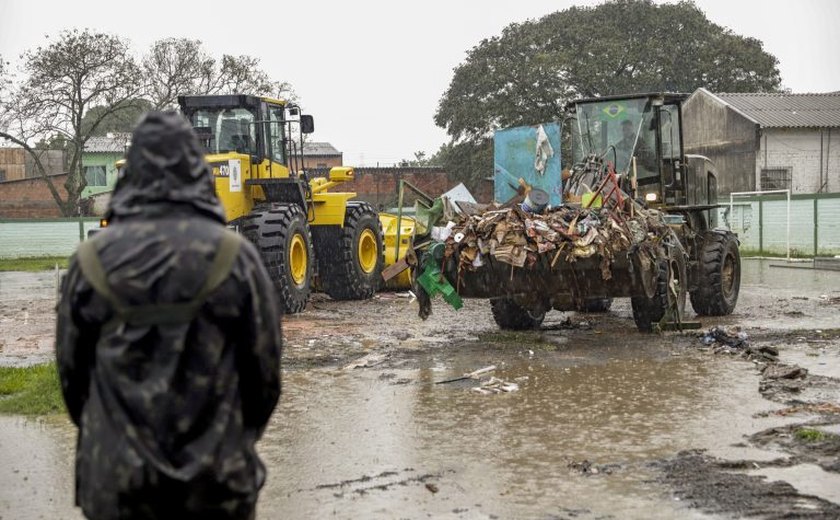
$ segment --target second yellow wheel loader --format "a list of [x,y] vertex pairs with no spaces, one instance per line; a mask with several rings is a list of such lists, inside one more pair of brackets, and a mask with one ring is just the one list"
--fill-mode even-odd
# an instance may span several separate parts
[[[317,272],[320,288],[335,299],[369,299],[380,286],[384,259],[382,230],[376,210],[366,202],[354,201],[355,193],[327,191],[339,184],[353,179],[353,168],[332,167],[328,178],[308,179],[303,166],[303,135],[314,131],[313,117],[300,114],[300,108],[283,100],[245,95],[219,95],[215,96],[182,96],[177,99],[183,114],[189,119],[207,150],[206,160],[212,167],[216,191],[225,209],[228,222],[258,247],[278,292],[284,313],[297,313],[304,309],[313,288],[313,279]],[[297,127],[297,139],[293,139],[293,127]]]

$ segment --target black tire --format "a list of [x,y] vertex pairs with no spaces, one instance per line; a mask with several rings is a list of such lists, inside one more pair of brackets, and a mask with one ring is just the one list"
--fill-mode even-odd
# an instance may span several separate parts
[[600,313],[609,311],[613,302],[613,298],[604,298],[600,299],[588,299],[583,301],[577,308],[578,312],[593,313]]
[[[303,311],[310,297],[314,256],[309,228],[306,215],[301,207],[295,204],[276,204],[268,208],[254,211],[243,219],[242,234],[258,248],[268,273],[276,288],[283,313],[297,313]],[[298,275],[298,282],[292,272],[292,261],[293,247],[299,253],[304,250],[306,254],[306,269]]]
[[[658,273],[654,295],[651,299],[645,295],[630,297],[634,320],[639,331],[644,332],[652,332],[655,324],[659,323],[676,300],[677,307],[680,319],[684,316],[684,312],[686,297],[686,286],[687,282],[685,260],[681,252],[673,248],[669,257],[660,261],[658,265]],[[678,284],[678,295],[674,295],[669,288],[669,284],[672,271]]]
[[690,296],[692,306],[698,315],[713,316],[730,315],[734,310],[739,296],[741,267],[740,256],[737,238],[731,232],[715,230],[704,233],[704,241],[698,263],[699,274],[697,287]]
[[[384,262],[383,238],[378,213],[369,203],[352,201],[348,203],[343,228],[340,230],[336,244],[319,244],[319,248],[335,247],[337,250],[329,250],[327,254],[319,254],[319,276],[323,290],[332,298],[338,300],[361,300],[371,298],[381,285],[381,274]],[[368,249],[370,256],[366,265],[360,257],[360,247],[365,243],[371,244],[375,242],[375,252]]]
[[535,329],[539,328],[545,317],[545,312],[534,313],[516,303],[513,300],[506,298],[491,300],[491,308],[494,320],[501,329],[506,330],[522,330]]

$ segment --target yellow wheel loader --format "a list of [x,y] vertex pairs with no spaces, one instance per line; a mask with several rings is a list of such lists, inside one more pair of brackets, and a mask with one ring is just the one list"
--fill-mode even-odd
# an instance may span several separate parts
[[[299,107],[283,100],[245,95],[219,95],[215,96],[182,96],[177,98],[182,112],[190,121],[207,150],[206,160],[212,168],[216,191],[225,209],[228,222],[257,246],[278,292],[285,313],[296,313],[304,310],[313,286],[313,277],[317,274],[321,288],[333,298],[345,300],[370,298],[381,284],[381,272],[384,260],[382,231],[376,210],[366,202],[354,201],[355,193],[327,191],[339,184],[353,179],[353,168],[332,167],[327,178],[308,179],[303,166],[303,135],[315,131],[312,116],[301,115]],[[298,139],[292,138],[295,127]]]

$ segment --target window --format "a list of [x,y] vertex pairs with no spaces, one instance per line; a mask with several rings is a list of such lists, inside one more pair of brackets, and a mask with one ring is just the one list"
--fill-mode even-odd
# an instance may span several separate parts
[[283,109],[269,105],[269,110],[270,118],[267,126],[270,132],[266,132],[267,137],[270,136],[271,143],[271,160],[281,164],[285,164],[284,155],[284,139],[285,131],[283,113]]
[[107,186],[106,169],[104,165],[99,165],[97,166],[85,166],[85,176],[87,185],[95,187],[102,186]]
[[208,153],[217,153],[234,152],[252,155],[256,153],[255,116],[247,109],[243,108],[223,109],[201,109],[192,114],[192,122],[197,131],[208,144]]
[[316,167],[319,168],[326,168],[328,167],[327,163],[317,163]]
[[6,180],[6,172],[4,169],[0,169],[0,182],[2,182]]
[[761,190],[771,190],[790,189],[791,187],[792,173],[792,167],[776,167],[778,168],[761,169],[760,180]]

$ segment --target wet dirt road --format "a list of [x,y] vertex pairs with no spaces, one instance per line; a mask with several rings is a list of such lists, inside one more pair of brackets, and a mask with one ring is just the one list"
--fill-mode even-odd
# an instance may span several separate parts
[[[807,378],[770,380],[758,370],[764,363],[703,348],[695,334],[642,335],[635,331],[627,302],[618,301],[608,315],[550,314],[540,331],[501,334],[494,326],[486,302],[469,301],[457,314],[438,301],[428,322],[416,318],[416,304],[401,295],[385,294],[370,302],[347,304],[317,298],[305,314],[285,319],[284,396],[259,447],[270,473],[259,503],[259,518],[729,518],[755,514],[767,517],[837,518],[840,513],[840,451],[831,439],[802,447],[790,439],[801,424],[816,420],[827,433],[838,427],[840,408],[840,335],[835,330],[840,312],[840,273],[769,268],[767,262],[745,261],[742,294],[736,314],[723,320],[705,320],[704,326],[741,324],[754,345],[778,348],[780,362],[807,368]],[[73,430],[64,418],[26,419],[0,416],[0,518],[81,518],[71,507]],[[518,385],[518,391],[484,396],[470,389],[476,381],[434,384],[488,365],[497,365],[496,377]],[[14,348],[0,353],[4,363],[17,361]]]

